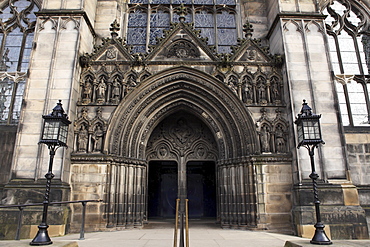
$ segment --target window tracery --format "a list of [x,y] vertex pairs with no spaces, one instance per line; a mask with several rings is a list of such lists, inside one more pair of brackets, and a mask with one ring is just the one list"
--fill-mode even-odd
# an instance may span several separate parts
[[[237,45],[236,12],[236,5],[234,0],[219,0],[215,1],[209,0],[188,0],[184,1],[172,0],[154,0],[150,1],[144,0],[131,0],[127,28],[127,44],[133,45],[132,53],[144,53],[148,51],[148,46],[156,43],[156,37],[163,37],[163,29],[170,29],[170,22],[179,22],[179,16],[176,10],[180,4],[184,4],[187,11],[185,15],[185,22],[194,22],[195,29],[201,29],[201,36],[208,39],[208,45],[216,45],[217,53],[227,53],[231,52],[230,46]],[[141,3],[140,7],[136,3]]]
[[[333,70],[338,82],[336,85],[342,118],[343,125],[352,127],[357,126],[370,126],[370,103],[368,86],[368,76],[370,69],[370,42],[369,44],[370,27],[369,16],[355,6],[348,0],[341,1],[333,1],[323,9],[323,14],[329,15],[325,21],[329,44],[329,48],[332,62]],[[354,80],[341,80],[345,77],[348,78],[352,75]]]
[[0,100],[0,124],[13,124],[17,122],[19,117],[21,105],[21,100],[23,93],[25,80],[32,47],[33,37],[36,21],[36,17],[34,13],[39,10],[40,5],[39,1],[21,0],[9,0],[1,5],[0,14]]

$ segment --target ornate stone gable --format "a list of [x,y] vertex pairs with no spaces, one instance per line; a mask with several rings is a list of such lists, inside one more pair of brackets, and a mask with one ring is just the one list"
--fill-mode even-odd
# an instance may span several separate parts
[[252,31],[250,23],[244,25],[245,38],[238,40],[238,45],[231,47],[233,52],[230,54],[216,54],[214,46],[208,44],[207,39],[200,36],[200,30],[194,29],[193,23],[178,22],[180,23],[171,23],[171,28],[164,31],[164,37],[157,38],[157,43],[150,46],[149,53],[145,54],[132,54],[131,50],[131,46],[126,44],[124,40],[118,36],[119,26],[116,21],[111,24],[111,38],[102,39],[102,44],[95,47],[93,54],[84,54],[80,59],[81,67],[87,67],[100,62],[106,64],[114,62],[119,62],[124,64],[133,63],[136,65],[146,65],[171,62],[171,64],[184,64],[184,62],[194,62],[195,65],[198,62],[214,64],[228,65],[233,66],[242,63],[263,65],[268,66],[280,67],[283,61],[282,56],[269,54],[269,48],[262,46],[261,40],[256,39],[252,39]]
[[157,44],[150,47],[150,52],[145,61],[156,61],[160,60],[165,61],[178,61],[180,57],[180,59],[184,59],[194,61],[203,61],[212,62],[218,60],[217,54],[215,54],[214,46],[207,45],[207,39],[200,36],[200,31],[195,29],[192,24],[182,22],[178,23],[172,23],[170,30],[166,30],[163,38],[157,38]]
[[125,61],[128,62],[132,62],[135,60],[134,56],[130,53],[131,47],[127,45],[123,39],[119,37],[116,31],[119,31],[119,25],[116,20],[111,24],[111,38],[102,39],[102,44],[94,47],[94,52],[91,54],[87,54],[87,53],[80,57],[80,65],[83,67],[88,67],[92,65],[92,63],[97,62],[97,63],[102,62],[107,63],[112,62],[116,62],[120,61],[121,62]]

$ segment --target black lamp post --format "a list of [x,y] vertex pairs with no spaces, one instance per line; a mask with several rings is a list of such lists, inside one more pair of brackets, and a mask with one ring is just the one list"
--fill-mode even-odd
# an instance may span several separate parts
[[43,143],[48,146],[50,158],[48,171],[45,175],[46,180],[47,179],[45,195],[44,196],[42,221],[38,227],[39,229],[37,234],[34,239],[30,243],[30,245],[46,245],[53,244],[48,234],[47,216],[49,203],[49,197],[50,191],[51,181],[54,176],[52,172],[53,161],[55,152],[59,147],[63,146],[67,147],[66,143],[68,130],[68,125],[71,123],[68,119],[67,114],[64,113],[64,109],[62,108],[61,99],[54,108],[52,113],[48,115],[43,115],[44,122],[41,139],[38,143]]
[[317,180],[319,176],[315,171],[314,156],[314,149],[320,144],[325,144],[321,136],[320,121],[321,115],[317,115],[312,113],[312,109],[308,106],[305,100],[303,100],[302,108],[300,113],[296,121],[298,134],[298,149],[302,146],[308,150],[310,158],[311,164],[311,168],[312,172],[309,176],[312,180],[313,183],[314,199],[316,215],[315,233],[310,243],[313,244],[324,245],[328,245],[332,244],[332,243],[325,233],[324,229],[325,225],[321,222],[320,207],[319,209],[320,203],[318,196],[317,184]]

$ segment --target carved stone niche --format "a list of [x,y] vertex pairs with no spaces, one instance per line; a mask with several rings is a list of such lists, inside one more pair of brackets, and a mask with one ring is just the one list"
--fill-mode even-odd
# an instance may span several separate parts
[[200,53],[198,48],[192,43],[189,41],[185,39],[180,39],[175,41],[170,45],[170,46],[167,51],[167,56],[168,58],[173,57],[182,58],[180,59],[189,58],[196,58],[200,57]]

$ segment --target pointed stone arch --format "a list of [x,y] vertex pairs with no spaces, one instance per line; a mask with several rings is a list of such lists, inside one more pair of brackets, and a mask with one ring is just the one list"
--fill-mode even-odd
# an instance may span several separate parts
[[201,71],[187,67],[181,66],[166,70],[152,76],[128,94],[124,101],[118,106],[110,121],[106,143],[107,153],[129,158],[145,160],[145,148],[150,134],[158,123],[167,116],[180,109],[187,111],[197,116],[206,123],[215,137],[218,147],[220,159],[225,160],[243,157],[258,152],[258,140],[252,118],[235,94],[213,77]]

